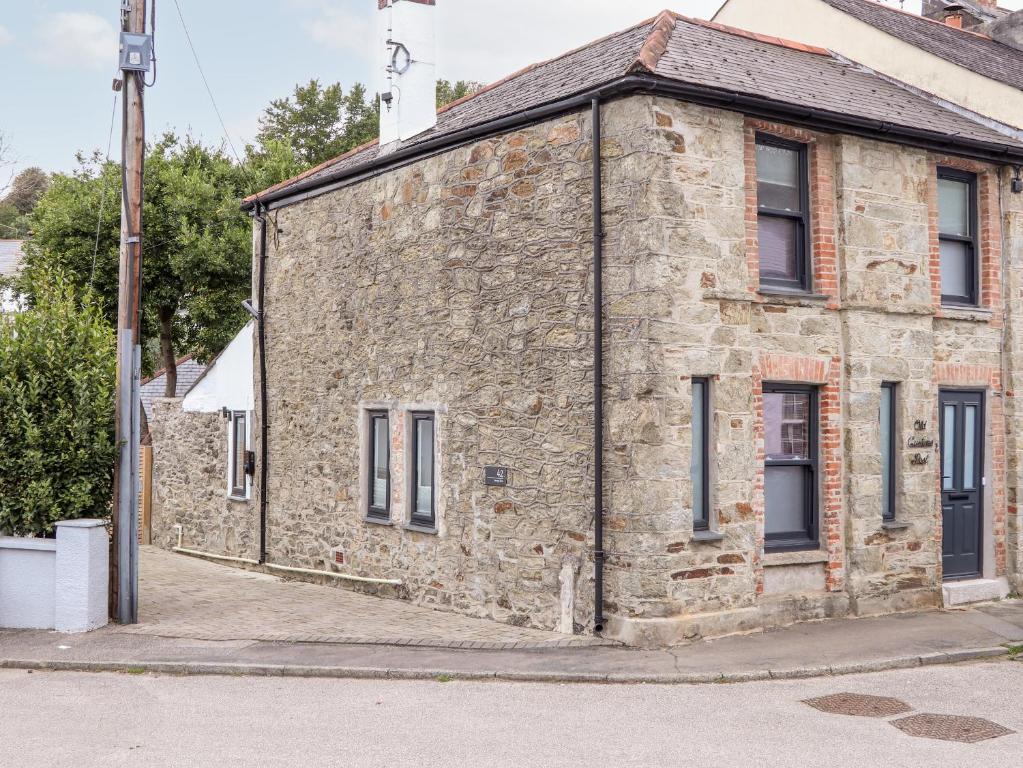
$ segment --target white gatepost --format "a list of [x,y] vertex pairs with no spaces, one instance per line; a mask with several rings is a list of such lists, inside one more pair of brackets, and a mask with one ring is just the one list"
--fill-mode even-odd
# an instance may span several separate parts
[[56,526],[57,532],[55,582],[55,630],[63,632],[86,632],[106,625],[108,621],[109,542],[105,522],[101,520],[84,519],[58,522]]

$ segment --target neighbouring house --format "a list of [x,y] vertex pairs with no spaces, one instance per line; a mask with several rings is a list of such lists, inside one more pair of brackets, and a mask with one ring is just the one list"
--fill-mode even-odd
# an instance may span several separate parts
[[[20,270],[23,257],[23,240],[0,239],[0,280],[13,278],[17,276]],[[0,312],[15,312],[19,310],[21,305],[17,297],[12,290],[0,287]]]
[[[942,4],[954,9],[938,20],[909,13],[872,0],[726,0],[714,16],[714,21],[770,35],[776,35],[823,47],[938,98],[1011,127],[1017,137],[1023,136],[1023,11],[1009,12],[989,25],[968,31],[959,27],[963,4]],[[973,3],[977,6],[993,6],[989,3]]]
[[164,398],[161,393],[150,398],[148,409],[153,451],[152,543],[171,548],[180,545],[176,525],[187,531],[187,543],[206,552],[245,552],[258,545],[258,519],[253,518],[251,502],[251,455],[253,399],[253,335],[251,322],[230,342],[228,346],[183,389],[181,378],[193,361],[179,362],[178,398]]
[[[205,371],[207,366],[196,361],[191,353],[176,360],[176,367],[177,375],[175,389],[175,397],[180,398],[186,394]],[[142,380],[140,387],[140,399],[147,422],[151,420],[153,415],[153,403],[155,399],[166,397],[166,369],[160,369],[151,376]]]
[[[825,49],[666,13],[511,76],[440,111],[426,129],[415,87],[429,87],[431,2],[380,2],[387,40],[381,139],[246,200],[254,218],[254,286],[262,343],[256,345],[258,407],[252,415],[257,484],[245,520],[223,512],[223,477],[194,475],[187,456],[167,461],[178,494],[162,515],[160,543],[173,543],[179,524],[185,548],[361,579],[405,599],[460,613],[567,632],[598,630],[628,643],[657,644],[830,616],[874,614],[993,597],[1021,587],[1020,462],[1022,415],[1012,396],[1023,382],[1023,196],[1012,181],[1023,143],[1002,130]],[[225,434],[208,413],[205,444],[167,441],[188,453],[223,449]]]
[[958,15],[962,29],[976,29],[1008,15],[1013,12],[998,7],[996,0],[960,0],[954,3],[944,0],[922,0],[919,4],[921,16],[943,22],[950,18],[954,18]]

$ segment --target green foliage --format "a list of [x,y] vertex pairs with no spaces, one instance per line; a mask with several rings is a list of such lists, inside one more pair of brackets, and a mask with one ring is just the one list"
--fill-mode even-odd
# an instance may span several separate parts
[[13,239],[24,239],[30,235],[28,215],[45,192],[49,184],[49,176],[39,168],[31,167],[15,176],[6,195],[0,201],[0,238]]
[[56,521],[83,518],[105,518],[110,514],[113,468],[117,451],[114,436],[115,339],[92,293],[78,291],[58,273],[51,273],[28,311],[0,318],[0,530],[13,535],[31,536],[52,533]]
[[459,80],[453,84],[446,80],[442,79],[437,81],[436,96],[436,103],[438,108],[442,107],[450,103],[466,96],[477,92],[483,88],[484,84],[479,82]]
[[[221,350],[248,318],[239,305],[250,294],[251,224],[239,206],[241,198],[255,186],[292,169],[277,150],[265,158],[255,177],[220,150],[210,149],[190,138],[182,140],[168,132],[148,151],[145,164],[145,194],[143,210],[143,338],[167,340],[173,357],[186,348],[205,361]],[[19,287],[32,304],[50,272],[58,270],[79,288],[93,287],[102,300],[111,327],[116,324],[121,181],[119,165],[94,156],[89,159],[79,157],[79,167],[73,174],[55,174],[51,185],[29,218],[35,235],[25,246],[26,256]],[[98,248],[96,252],[97,219],[101,207]],[[154,368],[154,360],[146,357],[146,370]]]
[[297,85],[292,96],[273,100],[260,119],[260,129],[257,138],[262,153],[273,142],[291,147],[299,164],[304,168],[319,164],[373,139],[378,135],[379,99],[368,97],[365,87],[357,82],[346,95],[339,82],[322,87],[315,78],[306,85]]

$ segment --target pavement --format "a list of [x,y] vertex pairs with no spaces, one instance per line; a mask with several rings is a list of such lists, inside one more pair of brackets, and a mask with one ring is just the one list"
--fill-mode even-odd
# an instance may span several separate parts
[[647,650],[627,648],[586,636],[568,636],[466,617],[331,587],[291,581],[146,548],[142,561],[141,623],[130,627],[112,626],[79,636],[43,631],[0,631],[0,666],[9,668],[236,675],[424,679],[487,679],[571,682],[658,683],[727,682],[821,676],[935,665],[1009,656],[1009,647],[1023,644],[1023,600],[1010,600],[962,610],[899,614],[806,623],[760,633],[700,641],[668,649]]
[[[554,768],[587,765],[646,768],[689,766],[797,768],[814,765],[850,768],[959,768],[976,765],[986,768],[1017,768],[1023,751],[1023,664],[979,662],[827,678],[693,686],[576,686],[524,683],[352,680],[67,673],[0,670],[0,764],[6,768],[106,768],[114,766],[157,768],[236,766],[263,768],[297,765],[333,767]],[[906,719],[926,714],[985,719],[999,727],[996,737],[971,743],[913,736],[904,730]],[[897,714],[870,717],[830,714],[808,705],[805,700],[843,693],[891,697],[902,703]],[[933,729],[932,736],[952,736],[950,729]]]

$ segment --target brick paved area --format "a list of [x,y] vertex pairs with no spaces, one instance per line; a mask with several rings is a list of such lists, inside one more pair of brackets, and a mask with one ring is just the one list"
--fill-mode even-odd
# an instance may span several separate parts
[[141,547],[139,625],[117,628],[118,632],[207,640],[257,640],[261,641],[390,644],[463,648],[515,648],[581,646],[608,643],[592,636],[572,636],[503,624],[420,607],[398,600],[370,596],[339,587],[321,586],[213,563],[204,560],[151,547]]

